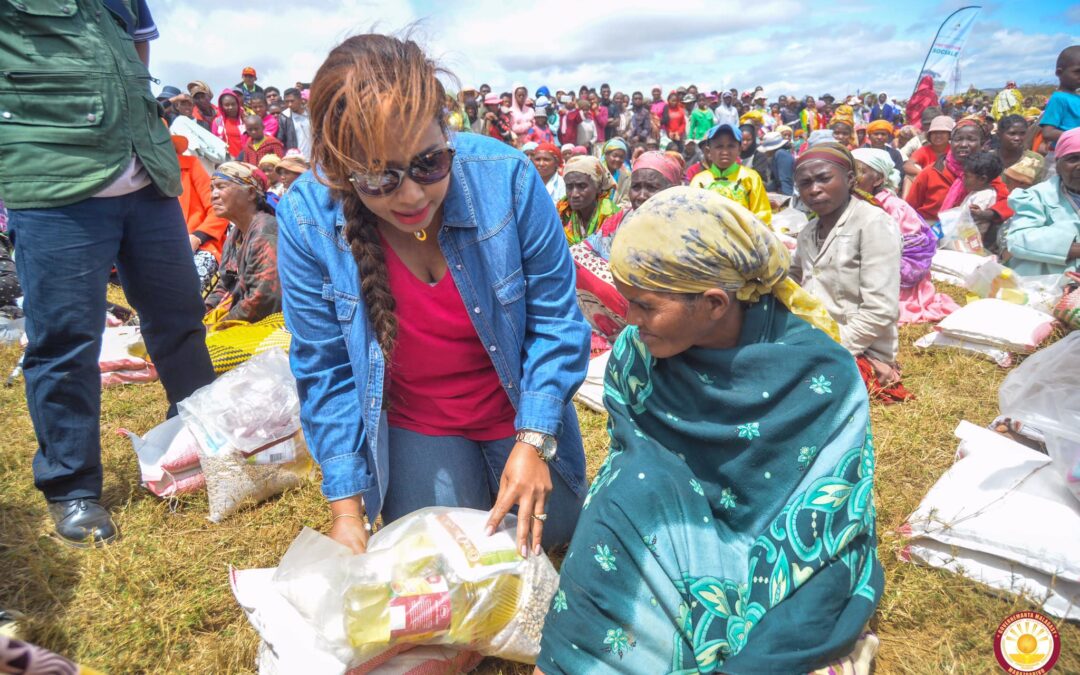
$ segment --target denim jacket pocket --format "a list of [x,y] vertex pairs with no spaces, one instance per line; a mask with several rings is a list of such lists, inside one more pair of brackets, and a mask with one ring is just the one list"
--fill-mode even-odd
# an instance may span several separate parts
[[333,299],[339,322],[347,323],[352,321],[359,303],[359,299],[357,297],[335,290]]
[[523,270],[519,268],[508,276],[492,285],[493,290],[505,317],[514,335],[515,340],[519,342],[524,339],[526,319],[526,313],[523,300],[526,290],[526,285]]
[[493,284],[493,289],[498,300],[504,306],[512,304],[523,297],[525,293],[525,282],[522,269],[519,268],[507,277]]
[[338,321],[344,323],[351,322],[354,316],[359,302],[359,298],[353,295],[335,289],[332,284],[328,282],[324,282],[322,288],[322,299],[329,301],[333,300]]

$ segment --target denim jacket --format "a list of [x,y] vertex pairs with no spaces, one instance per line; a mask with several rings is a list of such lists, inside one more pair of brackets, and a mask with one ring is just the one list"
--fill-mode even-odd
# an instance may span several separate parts
[[[486,345],[494,367],[516,411],[515,427],[556,435],[559,449],[552,465],[578,495],[584,486],[584,454],[576,413],[570,399],[586,376],[591,334],[577,305],[574,268],[558,215],[540,177],[523,154],[496,140],[472,133],[450,138],[456,150],[438,241],[480,340]],[[330,501],[362,494],[370,518],[379,513],[388,480],[387,415],[382,411],[385,364],[359,288],[358,269],[343,233],[345,222],[341,206],[331,201],[329,190],[307,172],[294,183],[279,204],[279,267],[286,324],[292,335],[291,362],[301,398],[301,421],[309,448],[323,470],[323,493]]]

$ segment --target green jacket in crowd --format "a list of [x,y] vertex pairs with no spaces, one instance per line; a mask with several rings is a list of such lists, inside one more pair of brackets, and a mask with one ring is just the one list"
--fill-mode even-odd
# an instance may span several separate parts
[[8,0],[0,3],[0,196],[9,209],[48,208],[68,205],[96,195],[122,174],[135,153],[159,191],[169,197],[180,195],[180,172],[170,135],[160,116],[159,106],[150,89],[151,75],[136,52],[132,31],[137,24],[139,3],[134,0]]

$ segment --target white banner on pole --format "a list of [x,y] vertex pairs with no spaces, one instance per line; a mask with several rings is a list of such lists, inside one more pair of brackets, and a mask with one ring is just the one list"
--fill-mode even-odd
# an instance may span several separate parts
[[970,33],[976,18],[981,10],[981,6],[968,6],[955,11],[941,24],[925,60],[918,79],[927,74],[933,76],[936,85],[945,81],[953,85],[954,92],[959,85],[958,79],[960,55]]

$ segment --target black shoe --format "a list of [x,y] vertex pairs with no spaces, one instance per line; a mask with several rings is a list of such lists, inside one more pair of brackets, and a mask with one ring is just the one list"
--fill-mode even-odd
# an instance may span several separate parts
[[55,533],[64,544],[77,548],[91,548],[104,546],[114,541],[118,536],[118,530],[108,511],[101,506],[96,499],[76,499],[72,500],[49,503],[48,507],[55,524]]

